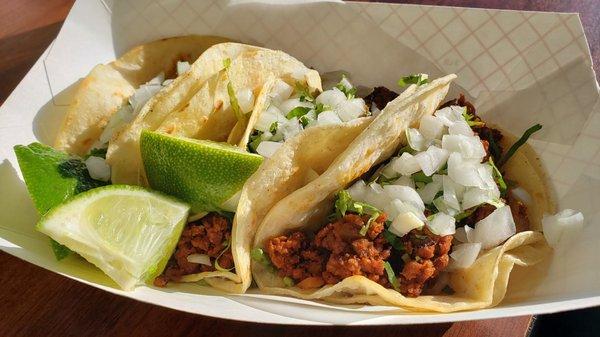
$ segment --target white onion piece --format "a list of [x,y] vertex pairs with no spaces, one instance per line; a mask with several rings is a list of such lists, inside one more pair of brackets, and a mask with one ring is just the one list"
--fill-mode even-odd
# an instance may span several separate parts
[[461,210],[460,202],[462,199],[465,188],[464,186],[460,185],[455,182],[448,176],[443,176],[443,198],[446,204],[450,207],[456,210]]
[[243,113],[246,113],[251,112],[254,106],[254,95],[251,89],[245,88],[246,89],[238,90],[236,93],[236,98],[237,98],[240,109]]
[[454,216],[460,212],[456,209],[448,205],[444,199],[443,196],[442,196],[433,200],[433,205],[441,212]]
[[497,246],[512,236],[516,233],[516,229],[513,217],[509,206],[503,206],[505,207],[498,208],[485,218],[476,223],[470,239],[471,242],[477,242],[482,244],[483,249],[488,249]]
[[425,137],[420,133],[418,129],[410,128],[409,127],[406,131],[406,136],[408,144],[411,148],[417,151],[423,151],[425,150],[427,145]]
[[455,221],[453,217],[441,212],[434,214],[432,220],[429,221],[428,226],[433,233],[440,236],[452,235],[456,232]]
[[547,241],[550,246],[556,246],[565,234],[580,231],[583,227],[584,221],[584,217],[582,213],[571,209],[565,209],[554,215],[544,215],[542,221],[543,233]]
[[159,74],[144,84],[147,85],[161,85],[165,80],[165,76],[164,72],[160,72]]
[[85,160],[85,164],[91,178],[102,181],[106,182],[110,180],[111,174],[111,168],[106,162],[104,158],[94,156],[90,156]]
[[456,231],[454,235],[454,238],[460,242],[464,243],[469,242],[469,239],[471,235],[473,229],[471,227],[467,226],[463,226],[456,229]]
[[177,72],[178,76],[180,76],[185,73],[190,69],[190,63],[185,61],[177,61]]
[[405,235],[409,232],[414,229],[418,229],[423,228],[424,222],[417,217],[414,213],[410,212],[405,212],[407,213],[402,213],[396,216],[392,222],[389,228],[390,232],[400,237]]
[[276,79],[271,91],[268,95],[271,99],[272,104],[278,105],[291,96],[293,92],[293,88],[285,82],[280,79]]
[[419,131],[424,137],[428,139],[441,139],[443,134],[445,130],[445,126],[442,120],[435,116],[430,115],[426,115],[420,120]]
[[291,138],[302,131],[303,129],[300,123],[299,122],[297,117],[294,117],[288,120],[287,120],[279,125],[279,129],[283,135],[284,139],[286,140]]
[[463,269],[468,268],[474,263],[478,256],[481,250],[482,246],[480,243],[464,243],[453,246],[453,250],[450,254],[451,259],[452,259],[450,264],[452,269]]
[[366,184],[363,180],[359,180],[346,190],[349,193],[353,200],[366,200],[367,188]]
[[372,102],[370,110],[373,117],[374,115],[375,117],[381,113],[381,110],[377,107],[375,103],[373,103]]
[[142,85],[134,92],[134,94],[128,99],[133,109],[135,114],[137,114],[150,98],[151,98],[155,95],[163,88],[161,84],[154,83],[150,83]]
[[461,157],[459,153],[453,152],[455,153],[451,153],[448,159],[448,176],[455,182],[461,185],[466,186],[471,186],[484,187],[485,185],[481,177],[478,169],[481,164],[471,160],[466,160]]
[[310,102],[306,101],[302,101],[301,102],[299,98],[293,98],[285,100],[278,105],[279,109],[282,113],[286,115],[292,110],[297,107],[303,107],[312,108],[315,106]]
[[462,204],[463,209],[467,209],[473,207],[486,203],[494,204],[500,202],[500,193],[498,189],[481,189],[477,187],[469,187],[463,195]]
[[415,158],[423,172],[426,176],[430,176],[439,170],[447,161],[449,156],[449,152],[445,150],[438,147],[432,145],[428,147],[428,148],[425,152],[421,152],[416,155]]
[[201,264],[211,266],[212,264],[208,255],[204,254],[192,254],[188,256],[187,257],[187,261],[191,263]]
[[320,103],[328,106],[333,109],[341,103],[346,101],[346,97],[344,93],[337,88],[334,88],[324,91],[315,99],[316,103]]
[[335,110],[342,121],[347,122],[365,115],[367,108],[363,99],[361,98],[352,98],[354,99],[347,100],[340,103],[335,107]]
[[422,199],[424,203],[429,204],[433,201],[438,192],[442,190],[443,183],[441,175],[434,174],[432,177],[433,181],[427,184],[421,188],[417,190]]
[[527,205],[531,205],[532,203],[532,199],[531,195],[523,188],[521,187],[518,187],[511,189],[510,192],[516,198],[522,202]]
[[411,175],[421,170],[419,164],[414,156],[407,152],[403,152],[400,157],[393,158],[390,164],[391,167],[394,171],[406,176]]
[[438,110],[433,114],[438,117],[443,124],[448,127],[452,126],[455,122],[460,121],[464,121],[464,118],[462,114],[465,110],[465,108],[458,106],[451,106]]
[[479,164],[478,168],[477,168],[479,176],[483,184],[480,188],[489,189],[498,189],[497,185],[493,176],[493,169],[491,165],[487,163],[485,164]]
[[397,199],[402,201],[406,203],[410,203],[422,212],[426,209],[425,208],[423,201],[417,192],[412,188],[407,186],[393,185],[385,185],[382,189],[386,192],[390,199]]
[[270,158],[283,144],[284,143],[269,141],[261,141],[256,150],[258,154],[262,155],[263,157]]
[[392,182],[391,181],[391,185],[407,186],[412,188],[416,188],[415,187],[414,181],[409,177],[411,176],[402,176]]
[[422,221],[426,221],[426,218],[421,210],[418,209],[413,205],[409,203],[406,203],[398,199],[394,199],[386,206],[381,209],[388,215],[388,219],[393,219],[400,214],[405,213],[413,213],[416,217]]
[[[134,114],[134,110],[131,104],[124,104],[120,109],[111,116],[108,122],[99,138],[99,145],[107,144],[115,133],[115,132],[119,130],[126,124],[132,121],[136,116],[136,114]],[[94,146],[91,148],[97,148],[101,146]],[[135,113],[139,113],[139,109],[138,111]]]
[[340,124],[342,123],[342,121],[334,111],[325,111],[323,112],[322,112],[318,115],[317,120],[318,125]]
[[392,201],[388,195],[385,191],[382,186],[376,183],[370,183],[366,189],[365,199],[359,199],[356,201],[363,201],[379,209],[383,209]]
[[465,120],[463,119],[464,120],[457,121],[451,125],[448,129],[448,133],[451,135],[456,135],[473,136],[474,134],[473,130],[471,128]]
[[254,129],[264,132],[269,131],[270,126],[275,122],[280,122],[282,123],[288,121],[278,108],[271,104],[266,110],[260,113],[254,126]]
[[342,76],[342,78],[339,83],[344,87],[347,89],[352,89],[353,87],[353,86],[349,81],[346,76]]
[[476,160],[480,161],[487,155],[479,137],[475,136],[453,135],[444,135],[442,139],[442,148],[451,152],[458,152],[464,158],[476,159]]

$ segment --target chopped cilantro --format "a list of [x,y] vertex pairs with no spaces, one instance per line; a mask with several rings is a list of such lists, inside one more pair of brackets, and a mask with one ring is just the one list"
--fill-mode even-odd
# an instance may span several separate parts
[[330,107],[321,103],[316,103],[315,108],[315,113],[317,116],[324,111],[331,109],[330,108]]
[[287,276],[283,278],[283,282],[286,287],[291,287],[295,285],[295,283],[293,279]]
[[400,283],[395,275],[394,271],[392,267],[388,261],[384,261],[384,266],[388,279],[390,283],[396,291],[400,291]]
[[[357,89],[354,87],[347,88],[341,81],[335,85],[335,87],[345,94],[347,98],[348,99],[352,99],[355,97]],[[343,75],[342,80],[345,79],[345,75]]]
[[[262,132],[258,130],[254,130],[252,134],[250,135],[248,145],[248,150],[253,153],[256,153],[258,146],[262,140],[262,138],[263,132]],[[276,124],[276,123],[277,122],[273,123]]]
[[495,181],[499,188],[501,195],[505,195],[506,192],[508,187],[507,186],[506,182],[505,182],[501,173],[496,165],[495,165],[493,160],[491,156],[490,157],[488,161],[489,164],[492,168],[493,177]]
[[433,181],[432,177],[428,176],[427,176],[421,171],[418,172],[413,174],[411,177],[414,180],[412,181],[423,183],[425,184],[429,183]]
[[418,86],[428,83],[428,76],[425,74],[414,74],[403,77],[397,82],[400,87],[404,87],[410,84],[415,84]]
[[473,207],[469,209],[467,209],[459,213],[454,216],[456,222],[458,222],[468,217],[474,213],[477,208],[478,207]]
[[253,249],[252,248],[250,255],[252,259],[256,262],[261,264],[271,271],[274,271],[274,267],[273,267],[272,263],[267,255],[263,250],[263,249],[257,247]]
[[523,135],[512,145],[504,156],[500,159],[498,163],[498,167],[502,167],[522,145],[524,145],[530,136],[534,133],[538,131],[542,128],[542,125],[536,124],[525,131]]
[[67,257],[72,251],[67,247],[63,245],[62,245],[53,239],[51,239],[51,247],[54,254],[57,260],[61,260]]
[[364,236],[368,230],[370,224],[380,216],[382,212],[378,209],[368,204],[361,202],[354,201],[350,195],[346,190],[341,190],[343,191],[338,192],[337,197],[335,204],[336,213],[335,214],[337,218],[343,217],[348,211],[356,213],[359,215],[365,214],[370,216],[368,222],[360,229],[360,234]]
[[314,102],[315,97],[312,94],[309,89],[307,85],[303,85],[301,82],[297,81],[295,84],[295,90],[298,92],[300,101],[303,102],[307,101],[308,102]]
[[384,238],[392,247],[398,251],[404,251],[404,247],[402,243],[396,235],[391,232],[387,229],[385,229],[383,233]]
[[278,122],[274,122],[270,125],[269,129],[269,133],[270,132],[274,135],[276,134],[278,127]]
[[463,112],[462,115],[465,120],[470,127],[480,127],[485,125],[485,123],[481,121],[478,121],[476,120],[474,115],[467,112],[467,108],[465,107]]
[[401,177],[400,175],[394,176],[389,178],[384,176],[385,175],[379,175],[375,181],[381,185],[381,186],[388,185],[392,184],[393,182]]
[[295,117],[299,118],[307,114],[311,109],[312,108],[299,106],[297,107],[296,107],[287,113],[286,117],[287,119],[291,119]]

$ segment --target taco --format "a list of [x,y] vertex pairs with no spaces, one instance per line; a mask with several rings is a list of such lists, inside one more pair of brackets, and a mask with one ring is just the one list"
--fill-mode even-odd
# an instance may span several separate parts
[[107,162],[112,167],[112,182],[147,185],[139,150],[139,138],[142,130],[154,130],[178,136],[217,141],[226,141],[236,124],[240,124],[239,128],[243,129],[254,108],[254,99],[266,82],[273,78],[292,84],[297,82],[309,88],[313,92],[321,90],[320,78],[317,72],[308,68],[294,58],[282,52],[236,43],[222,43],[209,48],[191,66],[189,71],[176,79],[166,88],[150,99],[127,128],[113,137],[110,142],[107,154]]
[[[441,105],[454,74],[417,86],[413,85],[386,105],[381,113],[318,178],[284,198],[266,214],[256,233],[252,251],[252,273],[259,288],[268,293],[340,303],[363,303],[400,306],[409,310],[448,312],[488,307],[498,304],[505,295],[510,272],[514,265],[527,266],[538,262],[548,255],[549,250],[539,229],[539,214],[553,210],[543,184],[536,185],[531,181],[543,181],[531,158],[526,158],[527,151],[517,152],[519,165],[508,165],[507,161],[531,132],[508,150],[500,132],[487,126],[476,114],[474,107],[463,98]],[[540,203],[536,212],[528,212],[527,207],[517,196],[515,185],[506,185],[502,172],[515,184],[522,183],[520,188]]]
[[194,62],[206,49],[215,44],[230,41],[226,38],[207,36],[193,36],[188,36],[163,39],[135,47],[116,60],[106,65],[102,64],[98,65],[83,79],[67,112],[54,144],[55,149],[82,156],[87,154],[94,148],[105,148],[112,134],[135,116],[145,102],[172,79],[186,71],[190,63]]

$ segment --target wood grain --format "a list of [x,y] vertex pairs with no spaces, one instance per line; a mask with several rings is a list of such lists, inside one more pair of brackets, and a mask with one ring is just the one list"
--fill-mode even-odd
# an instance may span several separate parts
[[[530,316],[492,320],[428,325],[365,327],[306,327],[254,324],[224,320],[183,313],[138,302],[107,293],[71,280],[22,261],[5,253],[0,253],[0,285],[0,336],[144,336],[167,335],[171,336],[192,335],[230,336],[246,335],[281,336],[310,336],[316,334],[324,336],[435,336],[525,336],[532,320]],[[2,103],[31,66],[57,34],[74,0],[16,0],[3,2],[0,6],[0,100]],[[525,10],[579,12],[590,44],[597,73],[600,62],[600,8],[598,0],[529,0],[506,1],[500,0],[437,0],[409,1],[396,2]]]

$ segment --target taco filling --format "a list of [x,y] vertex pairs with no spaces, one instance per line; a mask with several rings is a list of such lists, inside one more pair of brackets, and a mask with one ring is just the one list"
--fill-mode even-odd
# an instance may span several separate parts
[[197,274],[202,272],[221,271],[233,271],[234,267],[233,257],[231,251],[231,238],[232,222],[230,217],[214,212],[206,215],[200,219],[191,221],[187,224],[183,231],[177,244],[176,249],[169,261],[162,275],[158,276],[154,281],[154,286],[165,287],[170,281],[179,282],[186,275]]
[[[387,288],[392,288],[408,297],[416,297],[424,293],[431,294],[452,292],[442,276],[446,271],[469,268],[481,252],[499,246],[518,231],[528,229],[527,206],[511,192],[519,186],[507,184],[502,175],[502,166],[533,131],[528,132],[506,152],[500,146],[501,132],[486,125],[476,114],[474,107],[461,94],[461,98],[444,103],[432,116],[424,116],[418,129],[410,128],[406,130],[407,145],[401,148],[396,156],[384,163],[348,188],[337,193],[334,211],[325,225],[314,231],[301,230],[270,238],[263,248],[255,248],[252,255],[256,261],[267,265],[282,278],[285,285],[307,290],[335,284],[350,276],[361,275]],[[384,107],[396,95],[390,95],[388,90],[379,90],[380,95],[372,95],[369,100],[375,105]]]
[[257,119],[249,138],[247,147],[250,152],[257,153],[265,157],[270,157],[281,146],[283,142],[299,133],[304,129],[319,125],[340,124],[368,115],[369,111],[363,99],[355,96],[357,90],[344,76],[341,81],[332,88],[324,91],[317,95],[310,91],[308,87],[298,83],[293,87],[281,80],[276,80],[272,90],[269,94],[269,101],[265,110],[261,112]]

